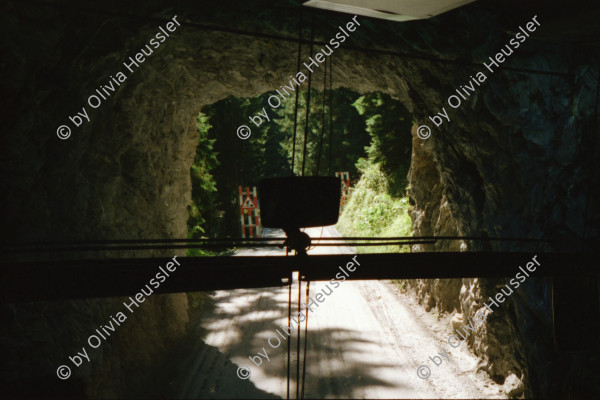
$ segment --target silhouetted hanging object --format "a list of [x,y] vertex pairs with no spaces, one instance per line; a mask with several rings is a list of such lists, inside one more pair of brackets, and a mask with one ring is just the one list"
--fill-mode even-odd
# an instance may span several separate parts
[[310,238],[300,233],[300,228],[332,225],[336,223],[339,217],[340,189],[339,178],[331,177],[283,177],[263,179],[259,184],[259,195],[260,211],[263,227],[280,228],[284,230],[288,238],[286,244],[289,249],[295,250],[300,254],[306,254],[305,250],[310,244]]

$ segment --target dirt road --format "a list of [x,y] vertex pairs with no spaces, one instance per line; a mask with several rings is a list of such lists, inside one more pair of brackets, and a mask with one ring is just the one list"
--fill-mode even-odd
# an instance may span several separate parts
[[[477,361],[462,344],[458,349],[450,349],[445,341],[451,333],[448,324],[427,313],[409,297],[401,293],[397,286],[387,281],[347,281],[342,283],[312,312],[308,311],[308,337],[305,369],[304,398],[504,398],[500,386],[476,371]],[[290,398],[296,398],[297,329],[291,336],[277,334],[276,329],[287,324],[287,317],[289,288],[245,289],[216,292],[216,309],[203,317],[196,329],[193,340],[177,357],[177,363],[164,367],[170,370],[168,387],[160,390],[167,397],[199,398],[286,398],[288,389],[286,364],[288,340],[292,351],[289,390]],[[308,254],[348,253],[348,262],[356,254],[352,248],[319,247]],[[262,250],[248,249],[236,255],[255,255],[282,254],[282,250]],[[292,314],[297,315],[298,286],[296,279],[291,291],[293,299]],[[327,282],[312,282],[309,289],[312,298],[326,286]],[[427,380],[417,376],[417,367],[423,364],[430,368],[431,375]],[[449,352],[438,367],[429,359],[445,349]],[[341,236],[332,228],[324,228],[322,236]],[[322,233],[320,228],[306,230],[312,238],[318,238]],[[249,369],[249,379],[239,379],[238,372],[244,373],[243,368]],[[301,289],[304,302],[306,282]],[[279,235],[272,230],[268,235]],[[355,261],[360,263],[360,254]]]

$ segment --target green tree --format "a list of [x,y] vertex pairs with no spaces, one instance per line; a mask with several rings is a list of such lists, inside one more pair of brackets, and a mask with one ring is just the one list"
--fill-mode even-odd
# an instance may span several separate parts
[[[332,175],[337,171],[349,171],[352,177],[358,175],[355,165],[358,159],[366,156],[365,146],[369,146],[370,138],[365,129],[365,122],[352,105],[352,102],[359,98],[359,94],[344,88],[332,91],[333,108],[330,110],[330,91],[321,92],[315,89],[311,89],[311,101],[307,142],[305,175],[314,175],[316,171],[317,161],[319,153],[319,146],[322,146],[319,167],[319,175]],[[307,89],[300,91],[298,110],[298,116],[296,145],[295,170],[296,175],[300,175],[303,158],[304,136],[306,124],[306,115]],[[288,132],[287,139],[283,145],[291,166],[294,110],[295,106],[294,97],[290,98],[277,112],[280,117],[277,122],[282,131]],[[325,113],[325,131],[322,133],[323,119]],[[330,129],[330,113],[334,129]],[[323,111],[323,98],[325,98],[325,108]],[[330,159],[332,172],[329,171]]]
[[410,165],[412,146],[412,138],[411,134],[412,120],[411,114],[402,103],[381,92],[374,92],[360,97],[353,104],[359,113],[366,121],[366,129],[371,137],[371,143],[367,150],[370,162],[380,164],[381,168],[388,178],[390,185],[389,190],[392,195],[400,196],[404,194],[407,184],[407,176]]
[[188,208],[189,215],[188,224],[188,231],[191,237],[198,238],[208,233],[207,230],[208,226],[215,226],[217,222],[215,216],[215,191],[216,193],[215,181],[211,172],[219,163],[214,148],[215,139],[211,139],[207,136],[211,126],[206,115],[202,113],[199,113],[196,124],[199,135],[199,139],[193,164],[190,170],[191,181],[192,185],[192,203]]

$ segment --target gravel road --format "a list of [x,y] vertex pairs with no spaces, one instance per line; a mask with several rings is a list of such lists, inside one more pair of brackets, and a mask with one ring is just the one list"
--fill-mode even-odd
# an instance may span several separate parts
[[[457,349],[450,348],[445,341],[451,333],[448,317],[438,320],[432,313],[428,313],[409,296],[402,293],[396,285],[388,281],[347,281],[342,283],[312,312],[308,311],[308,336],[305,368],[304,398],[505,398],[501,387],[477,370],[477,360],[463,344]],[[205,313],[193,329],[192,340],[173,356],[173,361],[165,366],[164,383],[156,386],[161,396],[184,398],[286,398],[288,389],[286,367],[288,340],[292,351],[291,362],[290,398],[296,398],[297,329],[289,338],[283,331],[284,340],[274,329],[287,325],[288,287],[278,288],[242,289],[215,292],[215,310]],[[348,254],[348,262],[356,254],[352,248],[318,247],[308,254]],[[340,236],[333,227],[307,229],[310,237]],[[283,254],[281,250],[244,249],[235,255],[268,255]],[[292,288],[292,315],[297,314],[298,284],[296,278]],[[315,296],[329,282],[311,282],[310,297]],[[421,365],[429,366],[431,374],[427,380],[417,377],[417,368]],[[428,359],[445,350],[448,358],[438,357],[443,362],[438,366]],[[239,368],[249,368],[249,379],[238,379]],[[301,360],[304,356],[304,325],[302,325]],[[280,232],[266,230],[265,235],[278,236]],[[303,281],[301,291],[304,302],[306,285]],[[268,342],[273,335],[281,340],[281,345],[273,338]],[[250,360],[251,355],[254,359],[258,366]],[[258,351],[267,356],[258,356]]]

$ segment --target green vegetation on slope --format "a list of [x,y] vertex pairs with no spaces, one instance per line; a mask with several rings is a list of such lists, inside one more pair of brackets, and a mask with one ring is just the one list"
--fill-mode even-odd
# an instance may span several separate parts
[[[392,197],[389,193],[389,185],[388,180],[377,163],[370,163],[362,159],[356,164],[363,175],[353,189],[349,200],[344,209],[336,228],[345,236],[387,237],[394,236],[410,236],[412,232],[412,223],[408,213],[409,206],[408,197]],[[408,252],[408,246],[372,246],[368,247],[357,247],[358,253],[391,252]]]
[[212,172],[219,164],[214,147],[215,139],[208,138],[208,130],[213,127],[208,122],[209,118],[201,112],[197,117],[197,129],[200,136],[196,150],[196,154],[193,165],[190,170],[192,189],[192,202],[188,207],[189,218],[188,221],[188,236],[192,238],[199,238],[206,233],[205,226],[216,223],[214,210],[215,194],[217,190]]
[[[409,202],[406,193],[408,171],[410,163],[412,141],[411,132],[412,121],[409,111],[398,101],[385,94],[375,92],[360,97],[352,104],[365,119],[367,131],[371,137],[370,146],[366,148],[368,157],[359,159],[356,165],[362,176],[354,187],[337,226],[338,230],[345,236],[389,237],[394,236],[412,236],[412,223],[408,214]],[[375,246],[373,247],[357,247],[358,252],[409,252],[409,246]]]

